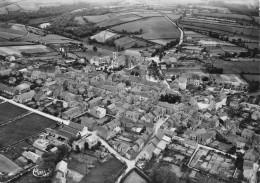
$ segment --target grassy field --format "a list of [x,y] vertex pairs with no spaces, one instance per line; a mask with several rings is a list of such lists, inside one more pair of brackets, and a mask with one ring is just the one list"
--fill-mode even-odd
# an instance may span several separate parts
[[56,122],[47,118],[41,116],[33,113],[25,117],[15,121],[7,125],[0,128],[0,146],[4,147],[11,144],[15,143],[16,141],[21,140],[32,135],[45,129],[46,128],[56,124]]
[[137,20],[140,19],[140,16],[139,16],[132,14],[122,14],[124,15],[120,15],[113,18],[110,18],[97,24],[100,27],[106,27],[115,25],[128,22],[131,21]]
[[20,170],[23,170],[20,167],[10,160],[4,156],[0,154],[0,172],[3,172],[8,174],[10,173],[14,173]]
[[12,118],[16,117],[27,112],[28,111],[24,109],[16,106],[7,102],[0,104],[0,124],[1,124],[7,121]]
[[143,33],[142,35],[138,35],[138,37],[141,37],[145,39],[158,39],[162,38],[167,39],[173,38],[172,39],[181,37],[180,36],[180,33],[178,29],[171,24],[168,20],[163,17],[153,17],[155,18],[150,18],[132,22],[113,27],[112,29],[116,31],[122,31],[123,29],[128,31],[131,32],[140,31],[138,30],[143,29]]
[[213,63],[214,66],[216,67],[223,68],[224,72],[224,73],[229,74],[240,74],[242,71],[246,73],[248,72],[251,73],[260,73],[260,63],[258,62],[235,62],[219,60],[215,60]]
[[106,183],[115,183],[117,179],[121,174],[120,173],[123,169],[124,168],[124,164],[122,163],[114,157],[103,163],[91,170],[92,171],[81,180],[81,183],[104,183],[106,180]]

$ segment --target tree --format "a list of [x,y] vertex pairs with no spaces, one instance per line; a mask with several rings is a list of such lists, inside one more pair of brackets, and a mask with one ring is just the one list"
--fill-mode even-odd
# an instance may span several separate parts
[[94,52],[97,52],[98,48],[97,50],[97,47],[94,46],[93,49]]

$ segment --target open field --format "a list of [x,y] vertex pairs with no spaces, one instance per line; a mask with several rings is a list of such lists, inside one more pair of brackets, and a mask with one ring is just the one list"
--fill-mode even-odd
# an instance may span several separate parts
[[0,47],[11,46],[15,46],[30,45],[34,45],[34,43],[28,42],[18,42],[6,41],[2,41],[0,38]]
[[9,174],[14,174],[19,171],[22,170],[20,167],[10,160],[4,156],[0,154],[0,172],[3,172]]
[[180,33],[178,29],[171,24],[168,20],[163,17],[153,17],[155,18],[150,18],[136,21],[124,24],[118,26],[112,27],[113,30],[118,31],[126,30],[130,32],[133,32],[138,31],[141,29],[143,30],[143,34],[142,35],[138,35],[138,37],[141,37],[145,39],[165,39],[169,38],[168,39],[172,38],[172,39],[181,37],[180,36]]
[[176,14],[166,13],[167,18],[168,17],[172,20],[176,20],[180,18],[181,16],[181,14]]
[[116,40],[115,41],[116,46],[122,47],[126,48],[124,49],[130,48],[135,45],[139,46],[138,47],[142,46],[141,47],[149,46],[149,44],[144,41],[143,41],[133,38],[127,36]]
[[231,14],[227,13],[229,14],[223,13],[212,13],[212,11],[209,15],[209,13],[196,13],[196,15],[204,16],[208,16],[218,18],[222,18],[235,19],[248,20],[252,20],[252,18],[248,16],[239,14],[235,14],[229,13]]
[[109,19],[114,17],[116,17],[111,15],[111,14],[107,14],[103,15],[98,15],[88,16],[84,16],[87,20],[94,23],[98,23]]
[[240,25],[233,25],[230,23],[219,23],[207,22],[207,20],[206,19],[202,19],[191,18],[181,21],[181,23],[188,25],[192,25],[204,28],[208,28],[209,29],[223,31],[229,33],[233,33],[239,35],[244,35],[258,37],[259,35],[259,31],[257,27],[244,27]]
[[[117,178],[121,175],[122,172],[121,172],[124,168],[124,164],[114,157],[112,157],[112,158],[105,162],[98,165],[93,169],[92,169],[90,173],[84,177],[81,181],[81,183],[104,183],[106,180],[106,183],[112,183],[116,182]],[[111,181],[108,181],[109,180]]]
[[213,65],[216,67],[223,68],[224,72],[222,73],[227,74],[240,74],[242,71],[246,73],[248,72],[251,73],[260,73],[260,63],[258,62],[236,62],[228,61],[218,60],[214,60]]
[[16,38],[21,37],[27,34],[27,32],[24,26],[15,24],[9,24],[7,25],[3,23],[0,23],[0,38],[2,38],[8,40],[14,38]]
[[122,14],[124,15],[120,15],[113,18],[110,18],[101,22],[97,24],[100,27],[106,27],[115,25],[128,22],[131,21],[132,21],[140,19],[140,17],[136,15],[132,14]]
[[0,47],[0,51],[6,54],[6,55],[13,54],[22,55],[22,52],[31,53],[42,53],[53,52],[50,50],[45,46],[43,45],[26,45],[24,46],[14,46],[4,47]]
[[28,111],[24,109],[16,106],[10,103],[6,102],[1,104],[0,105],[0,124],[1,124],[8,121],[8,120],[21,115],[27,112]]
[[147,11],[143,12],[134,12],[132,13],[141,17],[162,17],[162,14],[161,14],[157,12],[152,11],[148,12],[150,11]]
[[33,33],[31,33],[23,40],[26,41],[33,41],[37,40],[44,43],[48,44],[49,43],[55,44],[59,44],[71,42],[79,43],[78,41],[72,40],[68,38],[61,36],[53,34],[49,34],[45,36],[38,35]]
[[[140,16],[134,14],[128,13],[108,13],[110,14],[101,15],[87,16],[83,16],[89,21],[95,23],[99,26],[102,27],[112,26],[117,24],[124,23],[131,21],[137,20],[141,18]],[[75,20],[76,20],[80,23],[83,23],[84,20],[80,17],[76,17]]]
[[9,25],[8,23],[8,25],[1,23],[0,24],[0,32],[13,33],[11,34],[25,35],[27,32],[24,26],[21,26],[13,24]]
[[32,135],[45,129],[46,128],[56,124],[56,122],[47,118],[46,118],[34,113],[15,121],[7,125],[0,128],[0,146],[4,147],[5,146],[15,143],[16,141],[21,140]]

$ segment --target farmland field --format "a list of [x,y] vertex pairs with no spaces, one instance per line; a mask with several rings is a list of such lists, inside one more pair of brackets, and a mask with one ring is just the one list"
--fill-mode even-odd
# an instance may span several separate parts
[[41,116],[33,113],[23,118],[17,120],[7,125],[0,128],[0,146],[4,147],[11,144],[15,143],[15,142],[23,139],[43,130],[46,128],[56,124],[56,122],[47,118]]
[[143,41],[139,40],[126,36],[116,40],[115,42],[116,46],[122,47],[126,48],[124,49],[130,48],[135,45],[143,47],[141,46],[149,46],[149,44]]
[[242,71],[246,73],[246,72],[253,73],[260,73],[260,66],[259,62],[235,62],[219,60],[217,60],[213,62],[213,65],[216,67],[223,68],[224,70],[223,74],[238,74],[242,72]]
[[251,80],[258,81],[260,82],[260,74],[258,75],[250,75],[244,74],[243,76],[246,80],[251,81]]
[[27,112],[28,111],[24,109],[16,106],[10,103],[6,102],[1,104],[0,105],[0,124],[4,123],[4,122],[8,121],[8,120],[23,114]]
[[86,16],[83,17],[87,18],[90,22],[97,23],[110,19],[111,18],[112,18],[111,14],[107,14],[105,15],[100,15]]
[[248,16],[239,14],[231,14],[215,13],[209,13],[211,14],[205,13],[195,13],[199,15],[214,17],[219,18],[226,18],[235,19],[248,20],[252,20],[252,18]]
[[20,168],[20,167],[10,160],[4,156],[0,154],[0,172],[3,172],[9,174],[9,173],[13,174],[18,171],[23,169]]
[[106,27],[115,25],[128,22],[131,21],[137,20],[141,18],[140,17],[136,15],[132,14],[122,14],[124,15],[120,15],[113,18],[110,18],[97,24],[100,27]]
[[138,37],[141,37],[145,39],[171,39],[178,38],[180,37],[180,33],[178,29],[171,24],[168,20],[163,17],[153,17],[155,18],[150,18],[136,21],[128,23],[123,24],[118,26],[113,27],[112,29],[116,31],[120,31],[120,33],[123,29],[128,31],[131,32],[139,31],[141,29],[143,30],[143,34],[142,35],[138,35]]
[[79,43],[78,41],[72,40],[68,38],[61,36],[53,34],[49,34],[45,36],[38,35],[33,33],[31,33],[23,40],[28,41],[33,41],[37,40],[41,42],[50,43],[62,44],[63,43],[72,42]]
[[0,51],[6,53],[7,55],[10,54],[14,54],[21,55],[22,52],[39,53],[47,52],[51,52],[46,46],[42,45],[28,45],[24,46],[14,46],[4,47],[0,47]]

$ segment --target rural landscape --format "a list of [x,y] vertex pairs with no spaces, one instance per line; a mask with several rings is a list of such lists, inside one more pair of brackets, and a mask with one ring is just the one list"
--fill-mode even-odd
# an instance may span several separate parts
[[0,183],[233,183],[260,183],[260,37],[259,0],[254,0],[66,0],[47,0],[43,1],[29,0],[0,0]]

